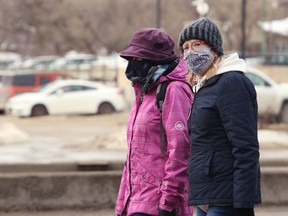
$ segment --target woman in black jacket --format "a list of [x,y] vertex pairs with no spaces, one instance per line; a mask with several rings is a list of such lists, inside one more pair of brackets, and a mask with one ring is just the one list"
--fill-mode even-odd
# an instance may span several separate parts
[[237,53],[224,56],[223,52],[221,35],[217,26],[210,19],[204,18],[196,21],[182,31],[179,38],[179,46],[184,56],[185,61],[190,72],[190,81],[196,94],[193,105],[191,117],[191,141],[192,145],[188,168],[189,176],[189,205],[197,205],[197,216],[254,216],[254,204],[261,203],[260,185],[259,146],[257,136],[257,130],[258,112],[255,87],[245,75],[246,67],[245,61],[239,58]]

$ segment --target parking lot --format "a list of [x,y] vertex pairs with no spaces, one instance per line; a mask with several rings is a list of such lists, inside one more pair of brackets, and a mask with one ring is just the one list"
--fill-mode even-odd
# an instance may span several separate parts
[[74,116],[63,116],[28,118],[19,118],[0,115],[0,141],[1,163],[30,163],[68,162],[75,159],[80,160],[91,160],[96,157],[105,157],[101,152],[105,151],[116,152],[114,156],[123,159],[126,151],[126,124],[128,116],[127,112],[107,115],[96,115]]
[[[97,158],[110,158],[113,153],[113,158],[124,159],[127,150],[126,143],[126,127],[128,116],[128,111],[125,112],[105,115],[50,116],[30,118],[22,118],[0,115],[0,151],[1,155],[0,162],[5,164],[10,163],[38,163],[61,162],[68,162],[72,160],[91,160]],[[261,151],[261,156],[272,160],[282,158],[288,148],[288,141],[287,125],[278,125],[267,125],[258,132]]]

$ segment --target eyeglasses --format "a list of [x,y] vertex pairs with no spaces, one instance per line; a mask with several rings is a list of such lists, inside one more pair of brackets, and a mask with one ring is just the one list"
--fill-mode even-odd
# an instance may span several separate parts
[[205,42],[200,40],[195,40],[197,41],[189,41],[185,42],[181,48],[180,49],[180,50],[183,54],[183,52],[190,49],[196,51],[194,50],[198,50],[201,46],[201,45],[205,44]]

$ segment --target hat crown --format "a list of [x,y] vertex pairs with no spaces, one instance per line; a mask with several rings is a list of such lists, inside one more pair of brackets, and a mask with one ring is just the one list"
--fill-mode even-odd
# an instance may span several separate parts
[[179,47],[181,47],[187,40],[196,39],[204,41],[207,45],[213,49],[219,56],[223,55],[222,38],[220,31],[218,28],[210,19],[206,18],[202,18],[197,20],[188,26],[180,33],[179,40]]
[[165,32],[159,29],[155,28],[142,28],[135,32],[130,42],[130,46],[127,49],[120,53],[120,56],[125,58],[133,57],[137,57],[150,60],[159,61],[170,59],[172,55],[174,59],[174,46],[175,44],[172,38]]
[[133,45],[145,48],[146,49],[150,49],[151,51],[164,52],[162,53],[169,52],[166,54],[173,52],[174,46],[174,42],[172,38],[166,33],[165,32],[155,28],[143,28],[145,29],[141,29],[136,32],[131,40],[130,45]]

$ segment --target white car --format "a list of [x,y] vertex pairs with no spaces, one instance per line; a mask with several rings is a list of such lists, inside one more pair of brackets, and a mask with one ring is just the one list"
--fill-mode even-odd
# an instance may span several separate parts
[[117,112],[125,110],[127,104],[121,89],[95,82],[83,80],[57,80],[57,81],[50,83],[34,92],[20,94],[9,99],[5,106],[5,114],[9,114],[15,116],[19,116],[23,117],[28,116],[32,116],[74,114],[108,114],[113,112]]
[[288,123],[288,83],[278,83],[273,80],[268,76],[262,72],[249,66],[246,75],[253,83],[255,86],[257,94],[258,110],[259,116],[265,119],[274,118],[280,122],[284,123]]

